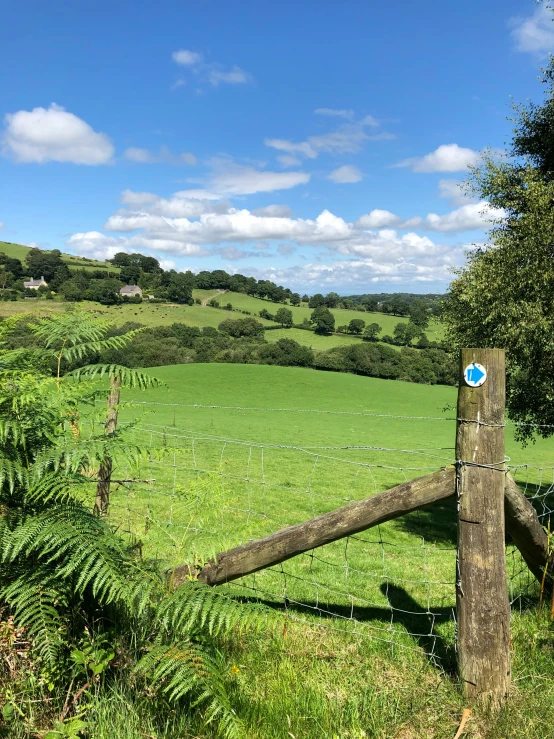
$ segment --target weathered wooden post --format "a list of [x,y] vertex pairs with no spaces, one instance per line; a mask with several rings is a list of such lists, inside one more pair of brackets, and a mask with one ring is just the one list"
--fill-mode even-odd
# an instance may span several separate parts
[[505,379],[505,351],[498,349],[462,349],[458,399],[456,452],[457,464],[458,529],[457,585],[457,642],[459,673],[466,696],[488,704],[493,708],[500,706],[508,694],[510,686],[510,609],[507,589],[504,526],[505,450],[504,445]]
[[[113,461],[108,453],[104,458],[99,467],[97,488],[94,509],[94,513],[99,516],[107,514],[109,506],[110,487]],[[108,397],[106,422],[105,423],[105,432],[106,436],[112,436],[117,428],[118,408],[120,398],[121,374],[113,375],[110,376],[110,392]]]

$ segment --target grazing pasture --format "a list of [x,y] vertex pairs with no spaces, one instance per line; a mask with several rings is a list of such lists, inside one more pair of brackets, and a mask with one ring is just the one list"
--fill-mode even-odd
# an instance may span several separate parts
[[[210,295],[215,296],[222,307],[230,302],[235,310],[247,310],[257,316],[260,310],[264,309],[274,315],[282,305],[270,301],[240,293],[229,291],[216,296],[214,290],[193,290],[193,297],[204,299]],[[375,322],[382,327],[382,335],[388,334],[392,336],[396,323],[408,323],[408,318],[384,314],[379,312],[371,313],[335,308],[331,310],[335,318],[335,328],[347,324],[353,319],[361,319],[365,321],[366,325]],[[309,320],[313,310],[304,303],[300,306],[285,306],[292,311],[294,324],[302,323],[305,318]],[[438,322],[431,320],[429,327],[425,332],[430,340],[441,340],[444,334],[442,327]]]
[[[197,562],[227,548],[306,520],[453,462],[456,390],[293,368],[210,364],[163,367],[153,371],[167,386],[123,398],[137,402],[122,410],[121,421],[136,420],[135,440],[146,450],[138,468],[120,468],[121,477],[147,481],[113,486],[110,519],[140,542],[142,552],[172,565]],[[455,500],[450,500],[331,544],[225,586],[228,592],[268,604],[278,620],[263,637],[242,633],[231,649],[236,700],[247,720],[249,736],[453,737],[463,705],[454,676]],[[477,712],[468,737],[540,737],[541,714],[553,699],[552,680],[545,684],[533,676],[552,673],[538,645],[548,638],[519,594],[533,599],[538,588],[521,573],[520,559],[508,546],[509,588],[514,601],[513,624],[515,695],[493,726]],[[544,439],[524,449],[514,441],[512,426],[506,428],[506,451],[517,479],[531,493],[550,489],[554,464],[554,442]]]
[[[69,254],[62,254],[62,259],[68,266],[77,269],[84,269],[88,271],[97,270],[102,270],[113,274],[119,274],[120,269],[106,262],[81,257]],[[9,257],[18,259],[24,262],[25,258],[32,247],[6,242],[0,241],[0,251]]]

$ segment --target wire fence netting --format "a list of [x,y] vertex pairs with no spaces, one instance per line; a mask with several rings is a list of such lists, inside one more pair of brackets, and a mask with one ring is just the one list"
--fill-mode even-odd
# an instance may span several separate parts
[[[198,567],[218,553],[300,523],[456,463],[453,446],[426,447],[424,438],[421,445],[390,447],[368,446],[361,443],[318,447],[295,437],[295,444],[266,443],[262,440],[247,440],[180,427],[177,421],[165,426],[142,421],[131,433],[142,451],[139,466],[119,471],[125,481],[112,483],[109,519],[135,540],[145,556],[158,558],[170,567],[187,563]],[[261,601],[284,612],[290,621],[388,643],[394,648],[422,651],[438,663],[446,665],[455,659],[456,548],[457,534],[455,490],[452,497],[385,523],[306,552],[281,563],[221,586],[239,597]],[[554,467],[512,466],[506,465],[534,506],[545,527],[554,506]],[[537,594],[537,585],[515,547],[507,540],[508,589],[514,612],[521,611]],[[446,420],[428,417],[425,422]],[[455,419],[451,420],[453,443]]]

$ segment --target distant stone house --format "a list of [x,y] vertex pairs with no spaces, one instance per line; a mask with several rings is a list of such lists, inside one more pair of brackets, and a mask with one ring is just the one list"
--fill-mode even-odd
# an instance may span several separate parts
[[37,290],[41,287],[47,287],[47,283],[42,275],[39,281],[38,279],[33,279],[29,281],[24,281],[24,288]]
[[119,294],[122,296],[131,297],[138,296],[142,297],[143,292],[139,286],[135,285],[125,285],[120,289]]

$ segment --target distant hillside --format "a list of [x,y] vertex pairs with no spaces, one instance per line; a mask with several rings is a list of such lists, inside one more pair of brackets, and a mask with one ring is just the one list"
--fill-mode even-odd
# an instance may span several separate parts
[[423,294],[398,292],[396,293],[376,293],[342,296],[350,299],[354,304],[360,304],[369,298],[375,299],[381,303],[388,302],[394,299],[399,299],[409,303],[416,299],[424,300],[430,304],[443,298],[444,294]]
[[[113,274],[118,274],[120,269],[106,262],[68,254],[62,254],[62,259],[70,268],[73,267],[78,269],[93,270],[105,270]],[[18,259],[24,262],[26,256],[32,247],[16,244],[9,242],[0,241],[0,253],[4,253],[9,257]],[[47,252],[50,250],[42,250],[41,251]]]

